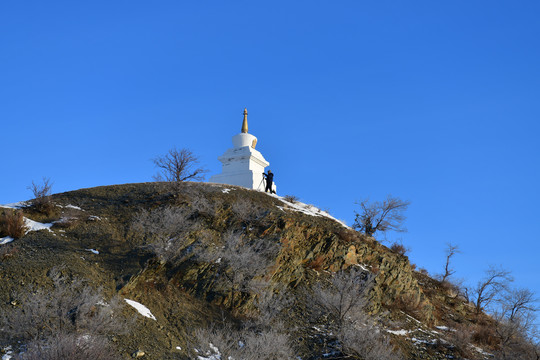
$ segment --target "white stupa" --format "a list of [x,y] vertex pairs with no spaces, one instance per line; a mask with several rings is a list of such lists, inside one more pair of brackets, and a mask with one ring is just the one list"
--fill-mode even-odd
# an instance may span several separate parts
[[[228,149],[222,156],[217,158],[222,164],[222,173],[217,175],[212,176],[209,180],[210,182],[243,186],[250,189],[255,189],[261,191],[265,191],[265,181],[263,181],[263,174],[265,168],[269,166],[269,162],[265,160],[262,154],[255,149],[257,141],[256,137],[248,133],[247,112],[247,108],[245,108],[243,113],[244,117],[240,133],[232,137],[233,148]],[[274,182],[272,190],[276,191],[276,186]]]

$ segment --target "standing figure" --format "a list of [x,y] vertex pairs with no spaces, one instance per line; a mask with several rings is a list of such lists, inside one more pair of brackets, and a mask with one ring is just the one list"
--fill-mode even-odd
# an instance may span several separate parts
[[265,192],[271,191],[270,192],[271,194],[276,192],[272,190],[273,180],[274,174],[270,171],[272,170],[268,170],[268,174],[264,173],[263,174],[264,178],[266,179],[266,183]]

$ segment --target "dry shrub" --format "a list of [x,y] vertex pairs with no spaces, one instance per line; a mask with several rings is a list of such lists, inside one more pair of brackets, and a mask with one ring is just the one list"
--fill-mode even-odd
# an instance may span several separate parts
[[406,247],[401,243],[396,242],[391,245],[390,250],[400,255],[405,256],[407,252],[411,251],[410,250],[410,249]]
[[43,177],[42,183],[35,183],[33,180],[32,183],[28,188],[32,191],[34,198],[30,203],[40,212],[46,214],[50,214],[54,207],[51,200],[51,194],[52,184],[49,178]]
[[24,216],[22,212],[18,210],[14,211],[10,209],[7,209],[2,211],[0,215],[0,237],[4,237],[8,236],[17,239],[25,235],[27,228],[25,224]]
[[288,335],[273,329],[267,329],[259,331],[252,331],[252,329],[243,329],[237,330],[228,324],[223,327],[219,327],[213,326],[209,328],[196,330],[196,347],[199,352],[193,355],[200,359],[201,353],[209,358],[234,359],[252,360],[295,359],[294,352],[290,344],[290,340]]
[[350,243],[358,242],[362,239],[359,233],[353,230],[342,228],[344,229],[339,230],[338,234],[339,238],[345,242]]
[[93,289],[80,279],[71,279],[62,275],[63,268],[55,268],[48,273],[53,283],[52,287],[27,287],[22,291],[13,295],[14,300],[22,305],[0,314],[0,339],[9,339],[18,340],[24,343],[53,337],[59,333],[74,334],[89,334],[93,336],[123,333],[128,330],[130,322],[121,316],[122,301],[116,297],[105,302],[104,298],[100,289]]
[[470,358],[474,355],[471,352],[470,346],[473,338],[472,331],[470,327],[465,325],[456,324],[454,327],[454,331],[450,331],[448,341],[454,346],[454,350],[463,358]]
[[285,201],[292,203],[293,203],[293,204],[298,202],[299,200],[300,199],[296,196],[292,195],[286,195],[283,197]]
[[338,337],[342,344],[344,352],[350,356],[357,356],[365,360],[398,360],[401,358],[394,350],[388,339],[382,335],[380,331],[375,326],[369,325],[369,322],[357,322],[355,323],[347,322],[338,334]]
[[397,296],[393,302],[389,307],[395,309],[403,311],[403,312],[412,316],[420,320],[424,319],[425,315],[422,310],[423,310],[423,304],[416,299],[413,295],[407,294],[402,294]]
[[269,240],[244,238],[239,232],[229,231],[223,235],[223,246],[212,247],[197,249],[197,256],[199,260],[214,264],[218,273],[218,279],[230,285],[231,295],[231,308],[235,296],[242,292],[249,290],[250,284],[253,278],[265,274],[267,268],[274,262],[279,248],[277,244]]
[[498,345],[498,341],[493,324],[480,322],[473,329],[472,339],[476,344],[485,345],[492,347]]
[[263,221],[267,214],[268,214],[268,210],[265,209],[251,200],[243,198],[241,198],[234,202],[231,208],[232,212],[237,216],[239,220],[249,226],[251,226],[259,222]]
[[27,344],[26,351],[18,355],[14,356],[14,360],[63,360],[67,359],[90,360],[111,360],[118,359],[118,354],[115,354],[112,347],[105,337],[101,336],[74,334],[59,333],[50,336],[45,339],[33,341]]
[[147,248],[158,256],[163,262],[171,262],[181,258],[189,242],[187,237],[191,231],[195,230],[197,224],[190,220],[191,215],[191,211],[185,208],[171,207],[166,207],[149,211],[143,210],[136,215],[130,227],[131,238],[135,244]]

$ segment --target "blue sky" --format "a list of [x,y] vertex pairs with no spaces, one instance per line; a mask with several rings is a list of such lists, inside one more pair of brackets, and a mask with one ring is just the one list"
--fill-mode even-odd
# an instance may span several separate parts
[[435,274],[443,270],[445,243],[458,244],[462,252],[455,259],[456,276],[475,283],[490,264],[501,265],[513,272],[517,286],[530,288],[540,294],[539,184],[540,56],[540,4],[536,1],[313,1],[127,1],[4,1],[0,3],[0,131],[2,142],[2,175],[0,179],[0,204],[30,199],[28,184],[45,176],[54,181],[54,193],[102,185],[151,181],[155,171],[151,159],[174,147],[191,149],[213,175],[222,169],[216,158],[231,146],[231,137],[240,131],[243,107],[248,107],[250,132],[259,138],[257,147],[271,164],[280,195],[291,194],[328,210],[352,225],[357,199],[381,200],[389,193],[411,202],[407,222],[408,233],[387,235],[389,242],[399,238],[412,249],[411,261]]

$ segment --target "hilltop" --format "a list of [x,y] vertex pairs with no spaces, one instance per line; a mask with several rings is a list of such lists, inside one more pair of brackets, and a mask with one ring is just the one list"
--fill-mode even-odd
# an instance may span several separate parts
[[[354,348],[344,346],[348,340],[335,331],[354,319],[355,332],[374,335],[371,343],[381,347],[379,358],[430,359],[463,358],[486,359],[497,349],[488,332],[494,321],[485,314],[475,318],[473,306],[451,287],[417,271],[406,256],[394,252],[382,244],[351,229],[317,208],[294,200],[234,186],[202,183],[141,183],[90,188],[53,195],[50,200],[54,206],[46,213],[24,203],[16,206],[33,227],[20,238],[0,246],[0,306],[3,316],[0,343],[4,352],[15,356],[33,338],[44,339],[58,333],[67,338],[73,334],[78,347],[82,337],[90,344],[93,335],[109,352],[91,358],[210,359],[236,351],[252,351],[266,358],[287,358],[292,355],[304,359],[351,358]],[[354,289],[350,313],[341,309],[341,318],[327,306],[341,289]],[[37,314],[41,317],[33,332],[13,325],[14,320],[29,319]],[[67,312],[58,311],[52,315],[47,309],[57,306],[58,298],[69,298]],[[350,283],[344,288],[335,281],[341,276]],[[66,322],[46,319],[67,315]],[[87,299],[102,298],[89,306]],[[377,358],[375,353],[367,354],[363,358]],[[4,212],[16,211],[5,207]]]

